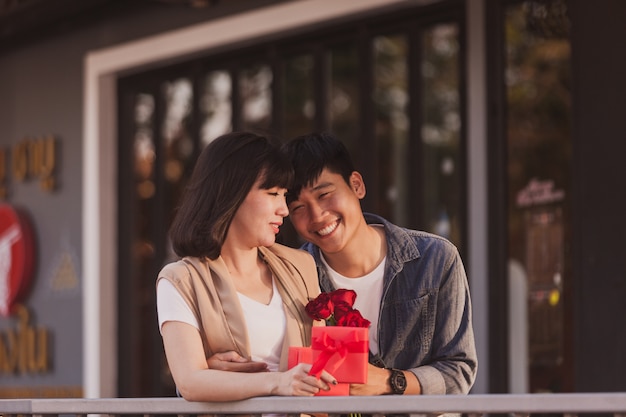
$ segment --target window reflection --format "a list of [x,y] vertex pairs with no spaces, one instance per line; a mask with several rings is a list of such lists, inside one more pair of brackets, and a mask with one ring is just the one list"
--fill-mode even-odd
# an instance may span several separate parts
[[190,80],[186,78],[182,78],[171,82],[167,82],[163,85],[165,104],[166,107],[162,130],[165,161],[164,172],[164,176],[167,181],[171,183],[178,183],[182,178],[186,161],[193,155],[193,143],[190,131],[190,117],[192,105],[193,93],[192,84]]
[[421,129],[422,149],[421,161],[423,180],[421,187],[424,193],[422,209],[426,228],[430,231],[448,238],[458,245],[461,245],[460,217],[462,213],[460,174],[460,139],[461,123],[459,94],[458,27],[454,24],[440,24],[425,30],[422,35],[423,62],[421,67],[422,87],[422,125]]
[[204,86],[200,102],[201,131],[200,134],[203,147],[207,145],[215,138],[232,130],[232,80],[229,72],[216,70],[208,73],[204,79]]
[[284,136],[288,138],[307,133],[313,130],[316,107],[313,86],[314,60],[312,54],[305,54],[287,58],[284,62],[283,66],[284,76],[283,100],[284,114]]
[[360,104],[359,85],[359,79],[354,75],[359,73],[359,62],[358,51],[354,42],[333,46],[329,51],[327,56],[329,73],[328,77],[329,81],[327,110],[330,129],[344,142],[352,156],[358,157],[360,150],[359,143],[361,138],[358,137],[359,131]]
[[409,122],[407,111],[409,98],[408,89],[407,60],[408,41],[404,35],[376,37],[373,42],[374,64],[374,88],[373,95],[376,119],[376,150],[378,160],[380,189],[377,197],[379,206],[379,214],[401,225],[405,225],[408,221],[407,208],[408,189],[407,182],[407,149]]
[[[157,248],[154,232],[157,222],[154,211],[156,196],[157,171],[156,166],[156,135],[155,126],[156,116],[154,95],[146,93],[134,94],[134,117],[132,143],[133,180],[131,189],[135,190],[133,197],[127,204],[128,209],[123,215],[130,221],[131,228],[129,241],[120,243],[128,252],[119,257],[122,266],[126,258],[130,260],[129,272],[130,276],[129,282],[119,283],[120,287],[127,291],[119,298],[137,300],[150,300],[153,290],[154,275],[152,267],[157,255]],[[153,310],[145,303],[134,302],[128,309],[126,324],[147,323],[154,319],[151,314]],[[133,343],[123,355],[134,361],[148,362],[150,358],[144,354],[141,344]],[[144,326],[138,326],[133,336],[140,340],[145,340],[150,337],[151,331]],[[136,381],[142,386],[144,376],[135,374],[128,377],[129,380]],[[137,388],[131,385],[131,391]]]
[[155,105],[153,96],[146,94],[137,94],[135,104],[135,131],[133,144],[134,154],[134,167],[137,196],[141,199],[148,199],[153,197],[155,191],[154,176],[155,149],[152,125],[154,117],[154,109]]
[[134,135],[133,139],[134,183],[137,197],[134,201],[134,216],[138,220],[135,225],[136,229],[134,236],[133,251],[137,261],[138,274],[145,274],[149,267],[149,261],[154,255],[155,248],[151,233],[153,218],[150,206],[154,202],[155,190],[155,141],[153,127],[155,116],[155,99],[151,94],[139,94],[135,95],[134,110]]
[[[195,160],[194,144],[193,137],[192,110],[194,94],[193,85],[190,78],[180,78],[173,81],[167,81],[162,84],[163,98],[165,105],[165,114],[162,127],[163,142],[161,146],[162,152],[162,161],[161,170],[165,183],[162,192],[162,207],[167,216],[163,220],[167,231],[174,215],[176,206],[182,195]],[[169,243],[165,245],[170,259],[172,255]]]
[[[569,24],[564,0],[552,0],[543,2],[522,2],[508,6],[505,11],[506,107],[506,131],[508,171],[508,238],[509,260],[520,265],[521,275],[527,285],[527,292],[519,295],[527,308],[527,360],[524,364],[524,384],[518,389],[531,392],[561,392],[571,390],[571,351],[566,332],[569,312],[565,308],[568,289],[571,284],[568,272],[567,241],[569,230],[567,197],[570,191],[570,179],[571,138],[570,125],[571,113]],[[509,382],[513,386],[521,385],[514,378]],[[521,329],[513,328],[511,337]]]
[[240,92],[243,129],[251,129],[268,130],[272,122],[272,89],[273,74],[271,68],[267,65],[261,64],[257,64],[241,70],[239,74]]

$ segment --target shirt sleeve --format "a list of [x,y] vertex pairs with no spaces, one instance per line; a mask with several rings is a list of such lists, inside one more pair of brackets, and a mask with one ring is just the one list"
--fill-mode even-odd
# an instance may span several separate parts
[[189,324],[199,330],[199,325],[195,316],[190,308],[173,284],[166,279],[161,279],[157,285],[157,309],[159,329],[160,331],[163,324],[168,321],[177,321]]
[[443,275],[443,280],[438,292],[436,323],[432,345],[434,359],[429,365],[412,369],[422,385],[423,393],[428,395],[447,394],[467,394],[474,382],[477,370],[477,358],[472,323],[472,314],[469,287],[463,264],[456,250],[451,257],[452,261],[450,266]]

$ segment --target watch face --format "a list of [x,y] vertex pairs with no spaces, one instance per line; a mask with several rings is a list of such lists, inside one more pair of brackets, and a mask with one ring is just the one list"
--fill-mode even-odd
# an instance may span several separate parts
[[403,394],[406,388],[407,383],[403,371],[393,370],[391,376],[390,384],[395,394]]

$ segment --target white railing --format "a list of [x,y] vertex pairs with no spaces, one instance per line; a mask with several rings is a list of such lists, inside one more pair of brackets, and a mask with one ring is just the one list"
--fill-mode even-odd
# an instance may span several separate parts
[[626,393],[575,393],[571,394],[531,394],[525,395],[499,394],[456,396],[414,396],[318,397],[266,397],[230,402],[188,402],[180,398],[115,398],[93,399],[0,399],[0,416],[47,416],[70,415],[83,416],[89,414],[112,415],[138,414],[148,416],[165,414],[184,415],[213,414],[245,414],[278,413],[282,414],[321,413],[343,414],[352,413],[410,414],[435,415],[446,413],[461,413],[473,417],[489,414],[508,414],[516,416],[545,413],[562,414],[568,417],[583,414],[611,414],[616,417],[626,417]]

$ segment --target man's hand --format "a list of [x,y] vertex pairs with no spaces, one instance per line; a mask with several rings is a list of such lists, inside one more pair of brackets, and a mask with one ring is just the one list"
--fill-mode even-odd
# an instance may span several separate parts
[[389,394],[391,391],[388,383],[390,372],[386,369],[377,367],[371,364],[368,364],[368,369],[367,384],[350,384],[350,395],[357,395],[361,396],[372,395],[378,395]]
[[[389,369],[379,368],[368,363],[368,379],[366,384],[350,384],[350,395],[358,395],[362,396],[369,395],[377,395],[392,394],[392,390],[389,381],[391,373]],[[421,386],[415,375],[412,372],[406,371],[404,372],[407,383],[407,387],[404,394],[407,395],[418,395],[422,393]]]
[[263,362],[252,361],[239,355],[237,352],[229,351],[230,352],[217,353],[207,359],[207,364],[210,369],[238,372],[245,372],[249,373],[260,372],[264,372],[268,371],[267,364]]

